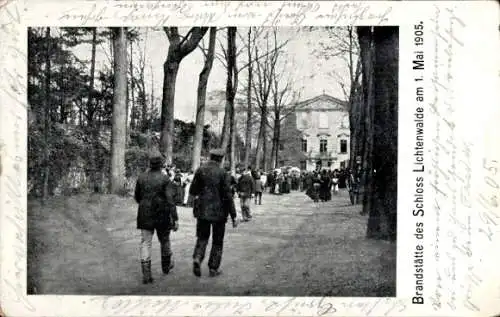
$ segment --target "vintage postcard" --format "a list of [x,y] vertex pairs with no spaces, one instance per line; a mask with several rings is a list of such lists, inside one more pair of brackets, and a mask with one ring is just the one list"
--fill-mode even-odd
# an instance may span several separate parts
[[1,237],[0,307],[5,316],[488,316],[500,315],[500,275],[496,260],[500,244],[500,156],[498,124],[500,120],[500,34],[499,7],[496,2],[342,1],[32,1],[0,0],[0,165]]

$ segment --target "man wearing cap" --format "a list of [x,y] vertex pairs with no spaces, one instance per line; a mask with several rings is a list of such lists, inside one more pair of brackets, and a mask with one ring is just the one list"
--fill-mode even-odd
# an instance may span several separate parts
[[230,182],[229,178],[224,170],[220,165],[224,154],[223,150],[218,149],[210,151],[210,160],[199,168],[195,174],[190,189],[190,193],[194,198],[193,215],[197,219],[196,232],[197,239],[193,255],[193,272],[195,276],[201,276],[201,264],[204,258],[211,232],[212,230],[212,244],[208,264],[210,277],[214,277],[221,274],[220,267],[223,249],[223,243],[225,231],[225,226],[229,215],[231,216],[233,227],[237,227],[236,218],[236,213],[230,187]]
[[252,171],[250,166],[244,172],[243,170],[242,176],[239,178],[237,187],[240,200],[242,216],[243,222],[249,221],[252,217],[250,210],[250,201],[255,191],[255,181],[252,175]]
[[161,245],[161,266],[164,274],[168,274],[173,267],[172,254],[170,244],[170,230],[178,230],[178,216],[174,199],[174,187],[168,176],[162,172],[163,160],[160,156],[153,156],[150,161],[150,170],[140,175],[136,183],[134,198],[139,205],[137,219],[137,228],[141,230],[141,242],[140,247],[141,265],[143,276],[143,284],[153,283],[151,268],[151,259],[152,239],[155,229]]

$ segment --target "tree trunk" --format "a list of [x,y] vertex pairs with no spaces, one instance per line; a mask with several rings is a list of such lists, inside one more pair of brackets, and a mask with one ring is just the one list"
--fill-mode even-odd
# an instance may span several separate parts
[[174,61],[164,63],[164,73],[163,92],[161,121],[162,131],[160,141],[160,151],[165,157],[167,164],[171,164],[173,157],[173,146],[174,124],[174,108],[175,92],[176,80],[179,68],[179,63]]
[[100,147],[99,140],[99,129],[96,123],[98,120],[96,110],[96,105],[94,105],[94,100],[93,96],[94,92],[95,72],[97,37],[97,29],[95,26],[92,30],[92,43],[91,56],[90,79],[87,104],[87,109],[88,113],[92,113],[92,117],[89,116],[89,125],[91,138],[90,163],[90,185],[94,192],[101,192],[100,176],[99,178],[100,170],[98,162],[100,156],[98,152]]
[[208,52],[207,52],[203,69],[200,73],[197,94],[197,106],[196,110],[195,133],[194,138],[192,164],[191,168],[193,172],[197,170],[200,164],[202,147],[203,145],[204,120],[205,110],[206,95],[208,79],[213,65],[217,27],[211,27],[210,32]]
[[237,138],[236,131],[236,126],[235,113],[233,109],[233,113],[231,117],[231,123],[230,128],[231,126],[230,133],[231,138],[230,141],[230,152],[229,156],[230,164],[230,169],[232,173],[235,173],[236,169],[236,136]]
[[265,138],[266,136],[265,129],[267,122],[267,112],[263,107],[261,110],[260,126],[259,129],[258,141],[256,150],[255,161],[255,166],[258,171],[261,167],[262,165],[263,155],[263,150],[265,147]]
[[360,56],[362,63],[362,86],[363,102],[362,107],[364,135],[365,139],[362,146],[362,172],[361,179],[364,181],[360,185],[364,189],[360,190],[363,194],[363,207],[362,214],[369,214],[371,207],[371,195],[373,190],[372,181],[372,168],[371,159],[373,136],[372,119],[373,99],[373,44],[371,27],[358,27],[357,29],[360,46]]
[[277,116],[278,118],[277,122],[275,122],[276,137],[276,141],[275,158],[275,167],[278,167],[279,163],[279,154],[281,139],[281,122],[280,115],[279,112]]
[[161,119],[161,125],[162,129],[160,141],[160,151],[164,156],[167,164],[171,164],[173,159],[173,146],[174,124],[174,105],[176,80],[180,64],[183,58],[192,52],[196,48],[203,37],[208,30],[208,27],[195,27],[191,28],[187,35],[181,40],[177,27],[168,27],[164,28],[169,40],[169,46],[167,58],[164,64],[164,74]]
[[269,161],[267,155],[267,147],[268,143],[267,134],[267,116],[265,120],[266,121],[266,125],[264,127],[263,136],[264,144],[263,142],[262,153],[263,161],[262,165],[265,172],[266,171],[268,170],[268,163]]
[[[135,128],[135,119],[134,115],[132,115],[135,109],[135,85],[133,67],[133,46],[131,41],[129,46],[130,50],[130,54],[129,52],[130,59],[129,63],[130,79],[130,97],[129,102],[130,104],[129,109],[131,113],[130,116],[130,122],[127,126],[130,130],[134,130]],[[127,131],[128,140],[130,136],[130,131]],[[127,120],[129,117],[129,111],[127,111]]]
[[374,95],[375,99],[374,116],[374,132],[373,145],[374,193],[372,199],[373,204],[370,213],[370,217],[375,219],[373,228],[368,227],[367,234],[369,238],[396,239],[397,186],[397,151],[398,109],[398,27],[374,27],[375,52],[374,75]]
[[245,152],[244,163],[245,167],[249,166],[250,162],[250,158],[252,138],[252,84],[253,68],[252,64],[251,37],[251,32],[252,28],[249,26],[248,35],[247,51],[248,55],[248,72],[247,95],[247,116],[246,120],[245,141]]
[[279,114],[275,112],[275,115],[273,127],[272,148],[271,149],[271,167],[274,169],[278,167],[279,163],[279,155],[280,133],[280,125]]
[[[227,34],[227,69],[226,92],[226,104],[222,137],[221,146],[227,153],[229,152],[230,160],[233,151],[230,147],[228,152],[228,146],[234,147],[231,141],[235,132],[235,115],[234,102],[237,86],[236,57],[236,27],[228,27]],[[230,162],[231,165],[234,165],[234,162]]]
[[114,65],[114,87],[113,104],[112,127],[111,158],[110,189],[110,193],[118,193],[125,188],[125,160],[126,138],[126,124],[127,80],[127,47],[126,28],[119,28],[113,29]]
[[50,99],[51,63],[50,59],[51,53],[51,30],[49,26],[46,29],[45,37],[47,46],[46,50],[45,63],[45,88],[44,109],[43,113],[44,117],[44,128],[43,132],[45,145],[44,146],[44,161],[42,198],[44,202],[48,198],[49,194],[49,184],[50,166],[49,162],[50,158],[49,137],[50,121],[50,106],[49,97]]

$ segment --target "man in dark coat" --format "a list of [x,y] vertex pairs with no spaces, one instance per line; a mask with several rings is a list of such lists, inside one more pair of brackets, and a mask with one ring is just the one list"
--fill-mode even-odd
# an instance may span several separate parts
[[140,246],[141,264],[144,285],[153,282],[151,270],[151,257],[152,239],[155,229],[161,245],[161,264],[163,273],[167,275],[173,267],[172,254],[170,246],[170,230],[178,230],[178,216],[174,199],[175,193],[175,188],[168,176],[163,173],[161,169],[163,164],[161,157],[157,156],[150,159],[150,170],[140,175],[136,184],[134,198],[139,205],[137,217],[137,228],[141,230],[141,242]]
[[242,216],[242,220],[245,222],[251,220],[252,216],[250,212],[250,201],[254,194],[255,190],[255,181],[252,175],[250,167],[245,171],[243,172],[241,177],[239,178],[237,187],[238,189],[238,193],[240,200]]
[[275,181],[275,177],[274,172],[268,172],[267,174],[267,178],[266,187],[269,187],[269,193],[272,194],[274,193]]
[[230,187],[230,180],[224,169],[220,167],[221,162],[225,152],[221,150],[212,150],[210,156],[210,161],[200,167],[196,172],[190,189],[190,193],[194,198],[193,215],[197,219],[196,232],[197,239],[193,255],[193,272],[195,276],[201,276],[201,264],[204,258],[211,230],[212,230],[212,245],[208,263],[210,277],[214,277],[221,274],[220,267],[223,250],[223,243],[225,231],[225,226],[229,215],[231,216],[233,227],[236,227],[236,213]]

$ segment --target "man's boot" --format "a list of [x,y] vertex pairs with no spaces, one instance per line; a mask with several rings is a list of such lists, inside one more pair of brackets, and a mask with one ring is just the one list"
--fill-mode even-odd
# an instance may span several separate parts
[[143,284],[153,283],[153,281],[151,269],[151,260],[147,261],[141,261],[141,265],[143,277]]
[[174,268],[174,262],[171,255],[167,255],[169,256],[162,256],[161,259],[161,265],[163,274],[167,275],[168,273],[169,275],[170,270]]
[[210,269],[209,274],[210,277],[216,277],[222,274],[222,271],[213,269]]
[[211,277],[215,277],[221,274],[222,273],[219,269],[221,262],[223,250],[223,246],[221,245],[212,245],[208,264],[209,270],[209,276]]
[[193,274],[198,277],[202,276],[201,275],[201,264],[205,256],[206,248],[208,244],[208,240],[201,240],[197,239],[193,255]]

